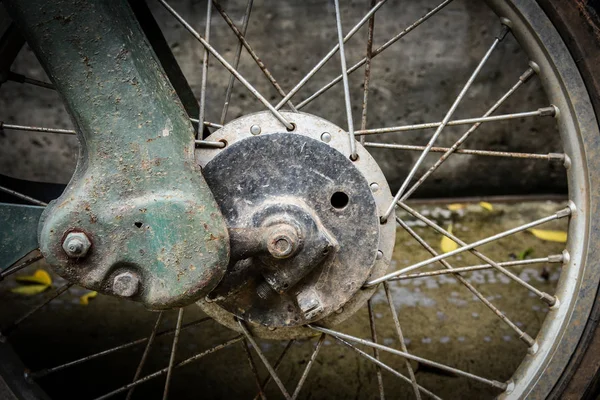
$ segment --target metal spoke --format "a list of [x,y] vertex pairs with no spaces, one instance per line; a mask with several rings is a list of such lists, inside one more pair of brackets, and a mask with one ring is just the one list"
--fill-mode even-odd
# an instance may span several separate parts
[[[373,58],[382,53],[387,48],[410,32],[427,20],[454,0],[446,0],[420,18],[381,46],[372,52],[372,58]],[[340,75],[306,99],[296,106],[301,109],[323,93],[344,79],[341,74]],[[350,74],[358,69],[367,62],[365,57],[346,71]],[[294,92],[293,89],[288,96]]]
[[249,363],[249,365],[255,379],[255,383],[256,383],[260,398],[264,400],[266,399],[266,396],[261,385],[260,379],[258,373],[254,360],[248,348],[248,344],[247,340],[243,340],[241,343],[245,354]]
[[502,31],[496,38],[474,71],[471,75],[452,105],[443,119],[441,124],[437,129],[430,139],[428,143],[406,177],[400,188],[396,194],[393,201],[385,212],[381,218],[382,222],[386,222],[394,210],[394,209],[410,183],[416,172],[422,163],[437,139],[447,124],[474,81],[494,50],[507,33],[509,28],[503,25]]
[[[384,288],[394,323],[400,344],[400,347],[403,352],[408,353],[408,352],[400,324],[391,294],[388,282],[384,282]],[[415,396],[419,400],[421,399],[419,389],[414,372],[409,360],[405,358],[405,363],[407,368]]]
[[30,265],[42,259],[44,257],[40,254],[23,261],[21,263],[17,264],[14,265],[6,269],[0,273],[0,281],[4,280],[6,277],[17,272]]
[[[331,49],[300,81],[276,106],[277,110],[282,106],[304,86],[312,76],[321,69],[324,64],[336,54],[339,49],[339,44]],[[387,0],[380,0],[348,33],[343,40],[344,43],[350,39]],[[338,79],[342,80],[342,74]],[[298,104],[297,109],[302,108]]]
[[[403,275],[388,279],[387,281],[394,281],[429,277],[447,274],[451,274],[491,269],[495,267],[491,263],[471,266],[454,268],[452,270],[446,269],[406,275]],[[563,254],[557,254],[546,257],[531,259],[510,261],[497,263],[499,265],[503,267],[512,266],[519,266],[546,263],[562,263],[564,259]]]
[[312,329],[329,335],[374,348],[412,360],[458,375],[477,381],[502,390],[506,390],[507,384],[499,381],[487,379],[480,376],[427,359],[382,345],[363,339],[339,332],[329,329],[313,325],[307,325]]
[[[367,302],[367,306],[369,318],[370,325],[371,339],[374,343],[377,343],[377,335],[376,331],[375,318],[372,305],[372,301],[370,298]],[[376,364],[376,370],[380,400],[385,400],[385,395],[380,365]],[[374,358],[379,362],[379,350],[373,347]]]
[[[233,87],[235,81],[235,77],[231,74],[226,92],[224,106],[221,114],[220,123],[224,124],[228,110]],[[244,37],[246,34],[249,20],[252,9],[253,4],[253,0],[248,0],[247,6],[243,17],[241,33]],[[241,55],[241,52],[243,45],[241,41],[239,41],[236,50],[233,66],[236,70],[238,67]]]
[[[156,337],[157,331],[161,322],[163,315],[163,311],[160,311],[152,331],[139,364],[134,375],[133,382],[137,381],[139,378]],[[130,400],[136,387],[132,387],[127,393],[126,400]]]
[[[523,118],[549,116],[554,117],[556,114],[556,107],[550,106],[531,111],[498,115],[494,116],[486,116],[482,117],[461,119],[450,121],[445,126],[454,126],[475,124],[479,124],[489,122],[493,122],[510,120]],[[425,123],[382,128],[379,128],[360,130],[355,131],[356,136],[401,132],[438,128],[442,125],[443,122],[433,122],[431,123]]]
[[[209,57],[208,49],[204,48],[203,54],[202,67],[201,88],[199,104],[199,116],[198,118],[199,122],[197,126],[196,138],[203,138],[203,133],[205,116],[206,106],[206,95],[207,81]],[[210,0],[207,4],[205,35],[205,39],[208,44],[210,41],[210,35],[212,16],[212,6]]]
[[303,384],[304,384],[320,350],[327,335],[322,334],[319,339],[308,362],[300,379],[292,396],[292,399],[297,399],[302,388]]
[[0,191],[4,192],[13,196],[21,199],[30,203],[35,204],[41,206],[47,206],[47,203],[44,202],[33,198],[24,194],[2,186],[0,186]]
[[237,320],[247,340],[249,341],[261,360],[280,389],[283,395],[286,399],[291,400],[290,396],[278,375],[265,356],[251,335],[243,321]]
[[[537,220],[480,240],[467,245],[463,245],[457,249],[445,253],[394,272],[368,282],[364,285],[367,287],[373,286],[394,277],[399,276],[446,258],[450,257],[475,248],[525,230],[553,220],[570,216],[572,211],[568,206],[558,212],[549,216]],[[410,213],[430,226],[437,230],[440,229],[440,233],[450,238],[458,243],[454,238],[456,237],[450,234],[446,231],[405,204],[400,202],[399,205]],[[496,268],[504,269],[494,262],[485,261],[491,264]]]
[[293,130],[294,126],[276,109],[269,103],[267,99],[263,96],[233,67],[186,21],[164,0],[158,0],[165,8],[170,13],[207,49],[220,63],[244,85],[259,101],[265,105],[282,124],[289,130]]
[[[374,363],[378,369],[382,368],[386,370],[410,384],[412,383],[410,379],[382,362],[377,358],[374,357],[359,349],[350,343],[336,336],[332,335],[334,339],[355,352],[364,358]],[[418,387],[420,392],[421,392],[436,400],[441,400],[441,398],[437,396],[428,390],[423,387],[419,385]],[[383,397],[380,398],[383,400]]]
[[[261,60],[245,38],[245,34],[242,33],[231,19],[217,0],[212,0],[212,2],[220,14],[236,35],[241,43],[259,67],[268,80],[269,80],[278,93],[283,97],[285,97],[286,93],[275,79],[262,60]],[[289,100],[287,104],[293,112],[297,112],[295,107]]]
[[[450,271],[454,272],[454,277],[462,284],[483,303],[499,318],[513,330],[518,336],[522,340],[530,347],[535,345],[535,340],[514,323],[500,310],[495,306],[480,292],[469,282],[457,272],[455,270],[446,260],[440,260],[441,264]],[[427,242],[403,221],[400,218],[396,217],[397,222],[420,244],[433,256],[437,256],[438,254]],[[387,293],[388,282],[387,281],[383,283]]]
[[[113,353],[117,351],[132,347],[139,344],[149,341],[150,337],[144,337],[100,352],[63,364],[50,368],[30,373],[29,376],[33,378],[40,378],[50,374],[82,363],[88,361]],[[181,331],[197,326],[204,322],[213,320],[209,317],[206,317],[181,326]],[[174,333],[176,329],[170,329],[157,334],[155,338],[160,337]]]
[[163,400],[167,400],[172,373],[175,361],[175,357],[177,349],[180,334],[184,311],[184,308],[180,308],[178,314],[175,332],[173,340],[169,363],[167,371],[167,375],[163,395]]
[[[361,120],[361,130],[366,130],[367,116],[368,99],[371,70],[372,49],[374,30],[374,25],[375,15],[373,14],[369,20],[367,40],[367,44],[366,55],[365,74],[363,82],[363,100]],[[365,137],[361,135],[360,139],[360,143],[364,145]],[[371,0],[371,9],[376,5],[375,0]]]
[[[243,335],[239,335],[228,341],[213,347],[201,353],[195,355],[182,361],[174,366],[173,369],[182,367],[217,351],[230,346],[242,340],[243,340]],[[93,400],[104,400],[124,391],[167,373],[169,366],[156,372],[146,376],[136,381],[123,386],[111,392],[99,397]]]
[[24,75],[12,72],[8,72],[8,80],[13,82],[30,84],[36,86],[54,90],[54,85],[48,82],[43,81],[28,77]]
[[[476,123],[459,138],[436,162],[418,181],[414,183],[412,187],[402,196],[401,200],[405,200],[434,172],[466,141],[472,133],[476,131],[483,122]],[[521,75],[516,83],[482,116],[484,117],[488,117],[498,109],[514,92],[534,74],[534,70],[530,67]],[[555,115],[556,111],[551,114]]]
[[200,148],[222,148],[226,147],[226,146],[225,142],[217,141],[199,140],[195,140],[195,144]]
[[[566,157],[564,153],[552,153],[546,154],[526,153],[514,152],[494,151],[467,149],[458,149],[453,152],[459,154],[484,156],[526,159],[533,159],[551,161],[564,162]],[[365,142],[364,147],[379,148],[413,151],[421,151],[425,149],[425,146],[404,145],[383,143]],[[444,153],[451,149],[450,148],[442,147],[431,147],[430,152]]]
[[354,126],[352,113],[350,93],[347,69],[346,60],[346,55],[344,47],[344,39],[342,29],[341,16],[339,4],[339,0],[334,0],[336,17],[336,22],[340,54],[340,58],[343,80],[344,96],[346,111],[348,130],[348,135],[350,147],[350,159],[355,161],[357,157],[356,150],[356,144],[354,136]]
[[68,283],[58,288],[50,297],[49,297],[41,303],[34,307],[28,311],[23,315],[2,330],[1,335],[8,335],[15,329],[24,321],[40,310],[48,304],[70,288],[74,284]]
[[[288,341],[288,342],[273,366],[273,369],[276,371],[283,360],[287,352],[295,341],[296,340],[292,339]],[[263,380],[262,384],[262,388],[264,389],[272,379],[272,375],[268,374],[266,378]],[[259,397],[258,393],[254,398],[254,400],[257,400]]]

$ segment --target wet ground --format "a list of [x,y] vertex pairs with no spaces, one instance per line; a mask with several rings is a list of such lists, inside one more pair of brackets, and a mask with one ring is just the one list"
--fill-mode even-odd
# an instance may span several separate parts
[[[392,282],[390,288],[409,352],[489,378],[507,380],[526,353],[526,346],[510,328],[502,322],[470,292],[449,274]],[[84,307],[78,298],[88,291],[74,287],[19,326],[9,339],[32,371],[54,366],[149,335],[158,314],[145,311],[140,305],[100,295]],[[173,377],[171,391],[173,399],[212,398],[253,398],[257,386],[240,342],[178,370]],[[299,397],[308,399],[343,398],[367,399],[379,397],[375,366],[327,337]],[[52,374],[38,381],[56,399],[81,399],[94,398],[131,381],[145,345],[139,345]],[[446,205],[416,207],[445,228],[451,224],[456,235],[468,242],[474,241],[553,213],[563,206],[559,202],[537,202],[510,205],[494,204],[491,212],[476,203],[451,212]],[[519,327],[534,337],[549,312],[548,307],[531,293],[494,270],[480,270],[463,275]],[[481,247],[482,252],[498,262],[543,257],[561,252],[564,244],[538,239],[529,232],[523,232]],[[418,383],[442,397],[468,399],[492,398],[499,393],[495,389],[413,363]],[[182,360],[237,335],[211,320],[182,332],[176,360]],[[292,393],[316,343],[314,338],[292,344],[278,371],[287,390]],[[3,326],[43,300],[51,291],[29,297],[10,292],[17,284],[12,277],[0,290],[3,301],[0,322]],[[560,275],[560,264],[543,263],[511,268],[523,279],[551,294]],[[400,348],[384,291],[380,289],[373,298],[374,312],[379,342],[391,347]],[[399,227],[392,269],[398,269],[431,257],[416,241]],[[173,336],[157,338],[142,376],[166,367]],[[370,338],[368,312],[364,308],[336,329],[364,338]],[[383,371],[384,388],[387,398],[411,398],[411,387],[393,375]],[[161,398],[165,377],[159,377],[136,388],[134,398]],[[439,252],[441,236],[407,216],[400,216]],[[273,364],[285,347],[286,342],[260,341],[261,348]],[[470,254],[462,254],[448,259],[455,268],[483,263]],[[382,361],[406,374],[406,365],[399,357],[382,354]],[[166,312],[161,325],[161,331],[175,327],[177,312]],[[196,305],[186,308],[184,323],[204,317]],[[272,381],[265,390],[269,398],[281,398],[276,385]],[[566,221],[557,221],[544,225],[544,229],[566,230]],[[268,373],[254,354],[260,377],[266,377]],[[421,271],[442,269],[442,265],[434,264]],[[56,288],[65,282],[55,276],[53,284]],[[28,269],[46,268],[41,262]]]

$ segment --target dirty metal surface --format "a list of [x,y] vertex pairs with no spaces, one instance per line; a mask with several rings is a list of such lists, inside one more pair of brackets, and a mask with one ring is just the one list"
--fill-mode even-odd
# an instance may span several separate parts
[[[87,288],[113,294],[113,280],[124,273],[134,274],[141,284],[130,298],[141,301],[149,308],[160,309],[191,303],[204,295],[218,283],[226,269],[229,252],[227,230],[217,205],[194,162],[194,130],[184,109],[126,1],[83,2],[74,0],[52,1],[39,0],[26,2],[8,1],[3,3],[37,55],[52,81],[63,97],[77,128],[81,149],[76,172],[62,196],[51,203],[43,214],[39,235],[39,245],[44,257],[60,275]],[[92,245],[85,257],[68,257],[61,244],[69,232],[84,232]]]
[[[311,220],[331,243],[333,251],[321,260],[311,261],[308,273],[296,262],[303,250],[319,245],[306,243],[295,258],[280,260],[260,255],[236,261],[236,246],[232,240],[232,262],[222,283],[200,305],[208,314],[235,330],[234,315],[249,322],[256,335],[273,338],[296,337],[314,333],[304,331],[301,325],[314,321],[335,323],[348,317],[368,299],[373,291],[359,289],[370,276],[379,276],[387,269],[393,248],[395,233],[395,222],[380,225],[379,217],[392,198],[385,179],[374,160],[359,146],[359,161],[350,162],[346,131],[324,120],[304,113],[286,113],[286,117],[296,124],[296,130],[290,133],[283,130],[275,119],[266,113],[257,113],[237,119],[211,135],[210,139],[227,141],[225,149],[197,149],[197,159],[232,232],[260,226],[266,215],[287,215],[303,221]],[[280,277],[272,272],[291,271],[300,275],[289,278],[288,287],[276,286]],[[267,280],[273,292],[268,296],[261,297],[261,284]],[[245,253],[250,247],[247,240],[242,240]]]

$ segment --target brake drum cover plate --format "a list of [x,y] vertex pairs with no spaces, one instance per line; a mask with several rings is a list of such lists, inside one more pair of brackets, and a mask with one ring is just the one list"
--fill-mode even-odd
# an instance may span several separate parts
[[[270,209],[300,208],[313,216],[315,221],[335,242],[337,250],[313,267],[301,280],[287,291],[264,298],[259,295],[259,287],[265,280],[259,256],[230,265],[224,283],[243,267],[245,276],[238,289],[226,296],[210,295],[198,305],[221,323],[236,329],[235,316],[245,320],[256,335],[263,337],[291,337],[306,336],[306,329],[301,325],[319,320],[319,324],[332,325],[348,317],[372,295],[373,289],[361,289],[364,281],[385,274],[392,255],[396,223],[391,218],[384,224],[380,224],[380,216],[393,199],[386,180],[377,164],[363,147],[357,144],[359,158],[354,162],[350,160],[348,136],[344,130],[323,119],[305,113],[283,113],[297,127],[290,133],[268,112],[248,115],[231,122],[212,134],[207,140],[226,142],[224,149],[207,148],[197,149],[196,158],[230,229],[255,227],[257,216]],[[318,313],[308,313],[301,308],[302,298],[308,297],[318,305]]]

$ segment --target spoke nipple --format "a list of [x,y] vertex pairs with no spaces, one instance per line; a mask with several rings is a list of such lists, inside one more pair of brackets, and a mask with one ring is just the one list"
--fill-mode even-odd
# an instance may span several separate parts
[[562,261],[563,265],[568,265],[570,262],[570,253],[565,248],[562,253]]
[[556,215],[557,219],[559,219],[570,216],[571,215],[574,213],[574,209],[571,208],[570,203],[567,207],[557,212]]
[[539,346],[537,342],[535,340],[534,343],[528,348],[528,352],[531,356],[532,355],[536,354],[539,348]]
[[555,117],[557,116],[559,111],[557,107],[553,105],[551,105],[551,106],[538,109],[539,115],[542,116],[550,116]]
[[506,382],[506,387],[505,392],[507,393],[511,393],[514,389],[515,385],[513,381],[511,380],[510,380]]
[[531,61],[530,60],[529,65],[537,75],[538,74],[540,73],[540,68],[538,64],[533,61]]
[[261,132],[261,127],[258,125],[252,125],[250,128],[250,133],[253,135],[259,135]]
[[570,169],[571,165],[572,165],[571,158],[566,154],[564,154],[564,158],[563,165],[567,170]]
[[530,66],[519,78],[520,81],[524,83],[530,79],[534,74],[535,73],[534,69]]
[[554,255],[549,255],[548,258],[548,262],[551,263],[562,263],[564,259],[564,258],[563,254],[556,254]]
[[498,41],[502,41],[506,36],[510,30],[511,25],[512,25],[511,21],[506,19],[507,23],[503,23],[505,22],[501,20],[503,26],[501,31],[497,36]]
[[86,256],[91,246],[91,243],[88,237],[82,232],[70,232],[66,237],[63,242],[62,246],[64,250],[68,257],[73,258],[82,258]]
[[558,297],[554,296],[553,298],[554,300],[553,304],[550,305],[549,309],[552,310],[557,310],[560,306],[560,299],[559,301]]
[[137,274],[130,272],[123,272],[114,277],[112,289],[113,293],[119,296],[124,297],[132,297],[138,292],[139,288],[140,280]]
[[512,28],[513,24],[511,20],[507,18],[503,17],[500,19],[501,24],[505,26],[505,27]]
[[568,204],[568,208],[570,211],[570,215],[572,216],[576,213],[577,209],[575,203],[571,200],[569,200]]
[[350,156],[350,160],[353,161],[357,161],[359,158],[358,154],[351,154]]

